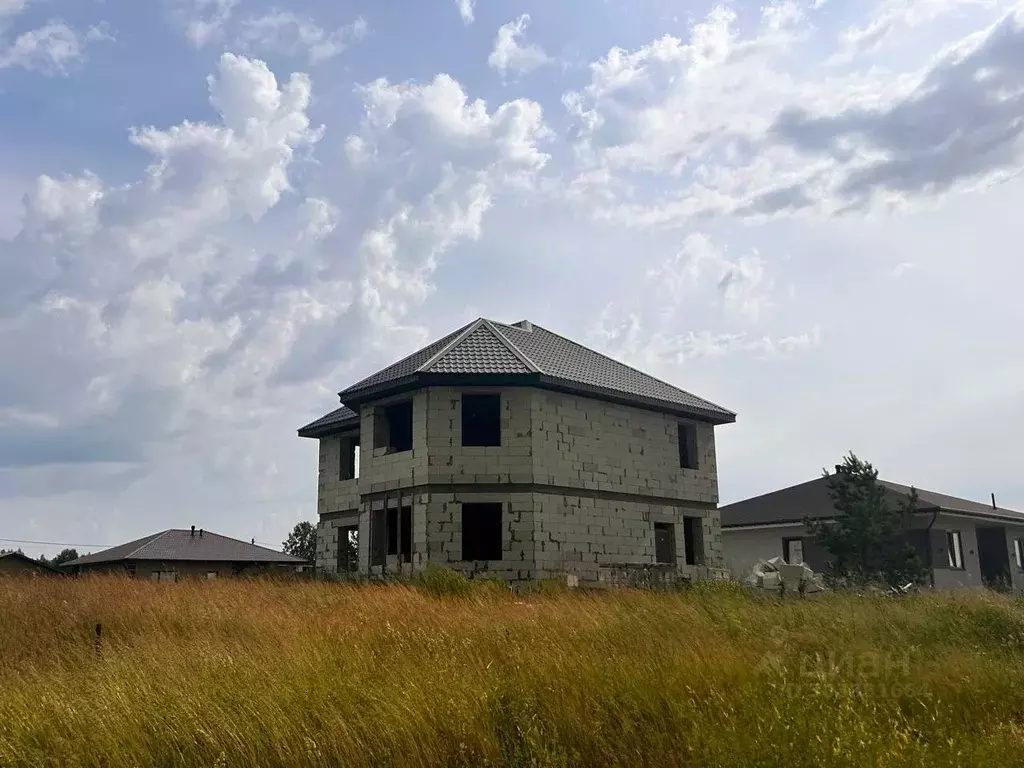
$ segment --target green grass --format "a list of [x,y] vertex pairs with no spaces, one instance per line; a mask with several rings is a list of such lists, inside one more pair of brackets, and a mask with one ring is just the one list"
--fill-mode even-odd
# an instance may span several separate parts
[[[483,765],[886,766],[1021,765],[1024,761],[1024,606],[1009,597],[979,593],[898,598],[828,595],[807,600],[754,598],[729,585],[703,586],[675,594],[632,592],[577,594],[548,587],[519,598],[492,584],[475,588],[434,577],[417,586],[351,586],[323,583],[201,582],[172,585],[102,578],[0,582],[0,766],[478,766]],[[103,623],[102,654],[93,652],[93,626]]]

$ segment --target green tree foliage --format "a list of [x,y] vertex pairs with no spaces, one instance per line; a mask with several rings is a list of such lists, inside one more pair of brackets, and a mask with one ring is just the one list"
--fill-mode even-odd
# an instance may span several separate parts
[[358,540],[356,536],[348,535],[344,535],[344,542],[339,541],[339,547],[346,547],[346,553],[340,560],[347,568],[348,572],[355,572],[358,568]]
[[298,557],[311,563],[315,562],[316,557],[317,531],[315,526],[306,520],[297,524],[283,544],[283,551],[287,554]]
[[49,564],[55,567],[59,567],[64,564],[73,560],[78,559],[79,554],[75,548],[65,548],[57,554]]
[[893,587],[923,581],[928,571],[907,537],[917,505],[917,492],[913,487],[908,498],[891,503],[891,492],[878,481],[878,471],[869,463],[861,460],[851,452],[833,474],[824,471],[836,514],[834,520],[805,520],[807,529],[830,555],[825,575],[834,583],[860,586],[871,583],[883,583]]

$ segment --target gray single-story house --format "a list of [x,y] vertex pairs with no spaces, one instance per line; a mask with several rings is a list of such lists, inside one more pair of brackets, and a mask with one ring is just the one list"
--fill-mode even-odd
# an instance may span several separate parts
[[[930,569],[932,585],[938,588],[1010,586],[1016,590],[1024,590],[1024,513],[996,506],[994,497],[988,504],[918,489],[918,505],[913,527],[908,538]],[[824,569],[827,555],[807,533],[804,519],[829,519],[836,515],[825,476],[817,479],[724,506],[720,510],[725,563],[736,580],[745,577],[759,560],[781,556],[788,562],[804,562],[817,572]],[[893,504],[906,499],[910,492],[910,486],[879,480],[887,489]]]
[[26,576],[30,577],[47,576],[64,576],[66,573],[48,564],[31,558],[20,552],[14,551],[0,554],[0,576]]
[[251,543],[217,534],[193,527],[189,530],[173,529],[164,531],[93,554],[87,555],[67,563],[65,567],[73,573],[116,573],[149,580],[171,582],[189,578],[211,579],[272,573],[283,574],[296,572],[311,564],[299,558]]

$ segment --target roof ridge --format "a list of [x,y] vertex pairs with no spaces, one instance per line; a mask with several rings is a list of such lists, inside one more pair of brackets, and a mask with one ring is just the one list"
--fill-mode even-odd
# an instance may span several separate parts
[[206,530],[206,534],[215,536],[242,544],[251,547],[269,552],[275,554],[289,554],[258,544],[244,541],[244,540],[229,536],[228,535]]
[[[340,399],[342,393],[348,391],[356,389],[365,382],[381,374],[382,372],[397,366],[422,352],[424,348],[420,347],[404,357],[365,377],[338,393]],[[462,328],[445,335],[430,344],[434,343],[450,335],[456,335],[461,338],[462,333],[469,325],[473,325],[476,321],[472,321]],[[414,373],[419,371],[419,369],[414,369]],[[341,405],[346,405],[342,401]]]
[[628,364],[614,358],[606,354],[554,332],[531,321],[533,328],[538,329],[557,337],[577,347],[584,349],[605,359],[622,366],[659,383],[710,405],[735,417],[736,413],[705,398],[701,397]]
[[129,559],[140,552],[144,548],[149,546],[154,542],[173,531],[175,529],[167,529],[163,531],[153,535],[146,541],[134,550],[125,555],[122,559]]
[[531,372],[538,373],[543,373],[542,369],[538,366],[523,352],[496,327],[494,322],[484,318],[485,325],[511,353],[517,357]]
[[468,325],[460,332],[456,332],[457,336],[440,350],[425,361],[422,365],[415,369],[414,373],[421,373],[426,371],[469,336],[485,322],[484,318],[479,317]]

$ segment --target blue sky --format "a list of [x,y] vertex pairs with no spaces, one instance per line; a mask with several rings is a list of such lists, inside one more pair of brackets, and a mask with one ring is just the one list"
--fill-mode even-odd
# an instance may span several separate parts
[[[151,3],[0,0],[0,430],[0,539],[109,545],[167,527],[197,526],[273,544],[315,511],[316,445],[295,437],[295,428],[332,408],[344,386],[476,316],[538,322],[735,410],[739,422],[718,430],[721,495],[724,503],[810,478],[852,449],[895,481],[1024,509],[1017,434],[1024,430],[1024,312],[1019,301],[1024,105],[1024,9],[1000,0],[777,0],[771,3],[567,2],[296,2],[286,6],[252,0],[165,0]],[[52,553],[61,547],[25,544],[26,551]]]

